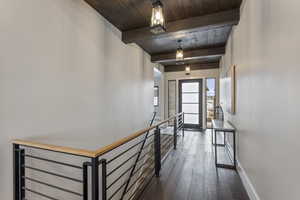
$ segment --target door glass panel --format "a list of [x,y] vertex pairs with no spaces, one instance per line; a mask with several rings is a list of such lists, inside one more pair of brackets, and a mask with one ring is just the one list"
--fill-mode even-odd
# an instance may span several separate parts
[[179,110],[185,113],[185,118],[184,126],[187,128],[197,128],[197,129],[202,127],[202,80],[196,79],[194,80],[185,80],[179,81],[179,87],[180,94],[179,99],[180,105]]
[[184,119],[186,124],[199,124],[199,115],[197,114],[185,114]]
[[199,103],[199,94],[197,93],[188,94],[186,93],[184,94],[183,92],[182,97],[182,103]]
[[199,111],[199,104],[182,104],[182,111],[186,113],[198,113]]
[[182,92],[199,92],[199,83],[197,82],[193,83],[183,83],[182,86]]

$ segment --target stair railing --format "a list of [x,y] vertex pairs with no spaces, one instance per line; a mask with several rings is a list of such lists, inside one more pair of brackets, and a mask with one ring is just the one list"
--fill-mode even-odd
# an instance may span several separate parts
[[[151,181],[153,176],[159,177],[162,163],[167,157],[172,149],[176,149],[178,133],[181,131],[184,136],[184,113],[180,113],[172,117],[135,133],[112,144],[94,151],[40,143],[35,141],[15,140],[13,142],[14,200],[31,200],[43,198],[53,200],[64,200],[78,198],[84,200],[124,200],[138,199],[141,193]],[[174,126],[173,133],[166,133],[162,126],[169,123],[170,121],[174,121]],[[151,123],[153,123],[155,115],[154,116]]]
[[[135,172],[136,166],[140,158],[141,154],[143,150],[147,139],[150,131],[147,131],[147,132],[144,139],[139,151],[139,152],[136,158],[134,165],[131,170],[129,177],[129,179],[127,181],[122,194],[121,200],[123,200],[124,196],[125,196],[130,182],[134,172]],[[152,126],[156,116],[156,112],[154,112],[152,119],[149,126],[150,127]]]

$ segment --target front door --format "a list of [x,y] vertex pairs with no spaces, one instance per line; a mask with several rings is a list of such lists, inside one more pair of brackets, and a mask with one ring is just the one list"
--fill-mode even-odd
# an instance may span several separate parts
[[179,111],[185,113],[184,118],[184,127],[187,128],[202,129],[202,79],[194,79],[190,80],[180,80],[179,83]]

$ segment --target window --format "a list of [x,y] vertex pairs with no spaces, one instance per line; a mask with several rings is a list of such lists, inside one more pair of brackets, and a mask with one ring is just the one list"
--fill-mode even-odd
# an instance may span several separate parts
[[207,126],[209,129],[212,125],[212,119],[214,119],[214,109],[216,105],[216,79],[214,78],[209,78],[207,79],[206,80],[206,101],[207,117]]
[[159,87],[158,86],[154,86],[154,106],[159,106]]

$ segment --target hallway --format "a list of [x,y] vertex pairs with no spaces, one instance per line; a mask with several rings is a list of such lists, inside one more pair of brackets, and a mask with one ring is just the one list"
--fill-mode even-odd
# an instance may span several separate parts
[[[264,0],[41,0],[0,0],[0,143],[0,200],[300,200],[300,147],[299,143],[300,137],[300,66],[299,62],[300,42],[300,27],[297,20],[300,16],[300,0]],[[179,134],[185,131],[185,138]]]
[[162,167],[161,175],[159,179],[154,178],[147,189],[145,190],[140,199],[147,200],[216,200],[247,200],[249,199],[240,179],[239,175],[235,171],[226,169],[215,169],[213,149],[211,143],[210,130],[206,133],[191,131],[185,131],[185,138],[180,138],[177,150],[171,153],[165,162]]

